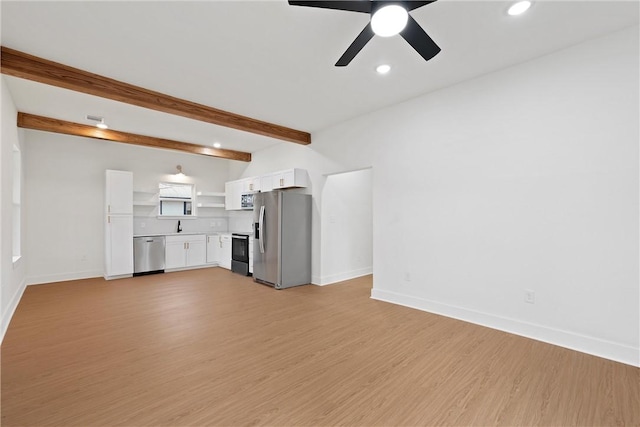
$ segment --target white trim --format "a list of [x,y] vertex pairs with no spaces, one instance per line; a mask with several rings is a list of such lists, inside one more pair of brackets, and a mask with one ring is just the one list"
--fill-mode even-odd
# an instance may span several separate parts
[[561,330],[472,310],[425,299],[373,288],[371,294],[372,299],[393,303],[412,308],[469,322],[563,347],[634,366],[640,367],[640,349],[627,345],[578,334],[573,332]]
[[6,312],[2,316],[2,328],[0,338],[0,345],[3,340],[11,320],[23,295],[26,288],[26,281],[23,279],[17,291],[13,296],[8,306]]
[[85,271],[70,273],[57,274],[37,276],[29,276],[26,281],[27,285],[34,285],[65,281],[85,279],[90,278],[103,277],[103,271]]
[[331,275],[319,277],[312,278],[312,283],[319,286],[323,286],[340,282],[372,274],[372,266],[363,268],[349,271]]

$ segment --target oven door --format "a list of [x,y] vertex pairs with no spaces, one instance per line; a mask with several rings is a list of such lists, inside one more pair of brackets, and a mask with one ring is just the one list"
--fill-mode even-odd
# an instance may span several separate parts
[[239,234],[232,234],[232,260],[248,264],[249,260],[249,235]]

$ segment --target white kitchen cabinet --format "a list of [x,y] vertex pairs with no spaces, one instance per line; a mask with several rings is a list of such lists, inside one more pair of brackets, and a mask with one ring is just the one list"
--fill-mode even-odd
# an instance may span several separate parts
[[236,181],[232,181],[225,183],[225,210],[241,210],[241,196],[243,192],[243,182],[240,180]]
[[221,257],[221,240],[219,234],[213,234],[207,235],[207,239],[206,262],[209,264],[215,264],[219,265]]
[[179,239],[172,239],[173,236],[167,236],[165,243],[165,269],[182,268],[186,266],[186,241]]
[[222,267],[230,270],[231,268],[232,249],[231,242],[231,233],[224,233],[220,235],[220,242],[221,246],[220,251],[220,267]]
[[225,206],[226,210],[241,210],[241,198],[242,194],[259,192],[267,192],[275,189],[296,188],[309,187],[307,170],[295,168],[254,177],[245,178],[240,180],[230,181],[225,184]]
[[105,210],[104,214],[105,234],[105,259],[104,278],[109,279],[132,276],[133,272],[133,173],[126,171],[106,170],[105,193]]
[[186,263],[187,267],[203,265],[206,264],[206,244],[205,235],[200,235],[198,240],[192,240],[187,243],[187,252],[186,250],[187,258]]
[[106,170],[106,201],[105,199],[107,213],[112,214],[119,214],[132,215],[133,211],[133,173],[128,171]]
[[261,192],[267,192],[273,190],[273,178],[272,180],[273,175],[271,174],[267,174],[260,177],[261,187]]
[[261,177],[250,177],[242,180],[243,184],[243,193],[251,193],[261,191],[260,178]]
[[166,236],[165,247],[165,269],[169,270],[171,269],[200,266],[206,264],[206,238],[204,234],[201,235]]
[[105,270],[104,276],[108,279],[115,278],[119,276],[129,276],[133,274],[133,222],[131,216],[123,215],[108,215],[106,227]]
[[271,189],[278,189],[298,187],[308,187],[308,176],[306,170],[297,168],[276,172],[271,175]]

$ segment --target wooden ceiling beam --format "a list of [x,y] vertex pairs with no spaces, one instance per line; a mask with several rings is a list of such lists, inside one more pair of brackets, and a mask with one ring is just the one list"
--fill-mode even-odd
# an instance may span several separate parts
[[210,147],[177,141],[106,129],[100,129],[94,126],[81,124],[40,116],[19,112],[17,120],[18,127],[23,128],[92,138],[128,144],[157,148],[175,150],[195,154],[247,162],[251,162],[251,153]]
[[0,60],[1,72],[5,74],[126,103],[150,109],[248,132],[304,145],[310,144],[311,138],[309,133],[258,120],[217,109],[139,87],[31,55],[2,46]]

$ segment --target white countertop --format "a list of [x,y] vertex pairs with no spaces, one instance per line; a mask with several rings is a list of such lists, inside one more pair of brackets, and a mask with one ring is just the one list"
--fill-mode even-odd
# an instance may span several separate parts
[[231,234],[235,233],[240,234],[246,234],[253,237],[253,231],[237,231],[227,231],[205,232],[185,232],[175,233],[177,232],[171,233],[152,233],[138,234],[134,234],[133,238],[140,237],[148,237],[167,236],[190,235],[203,235],[226,234]]

